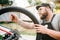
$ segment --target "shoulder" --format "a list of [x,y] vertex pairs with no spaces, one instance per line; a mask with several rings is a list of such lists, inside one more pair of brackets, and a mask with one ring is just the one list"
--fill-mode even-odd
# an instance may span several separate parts
[[54,22],[57,21],[57,22],[60,21],[60,14],[55,14],[54,19],[53,17]]
[[56,14],[55,19],[55,20],[60,21],[60,14]]
[[60,14],[54,14],[58,17],[60,17]]
[[60,14],[55,14],[55,18],[57,19],[60,19]]

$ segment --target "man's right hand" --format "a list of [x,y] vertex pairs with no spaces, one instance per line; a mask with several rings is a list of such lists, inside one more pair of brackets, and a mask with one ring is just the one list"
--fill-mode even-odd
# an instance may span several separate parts
[[13,14],[11,14],[11,18],[12,22],[18,23],[20,25],[25,28],[30,29],[34,28],[34,24],[22,21],[22,20],[17,17],[17,15]]
[[19,19],[16,14],[11,14],[11,18],[12,22],[17,22]]

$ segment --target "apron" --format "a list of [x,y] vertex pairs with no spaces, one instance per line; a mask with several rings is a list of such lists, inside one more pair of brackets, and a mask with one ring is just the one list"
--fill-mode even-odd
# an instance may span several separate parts
[[[57,40],[53,38],[46,34],[37,33],[37,35],[36,40]],[[45,23],[43,19],[43,23],[40,25],[48,25],[48,29],[50,29],[54,30],[54,29],[51,23],[55,15],[55,13],[52,18],[51,22]]]

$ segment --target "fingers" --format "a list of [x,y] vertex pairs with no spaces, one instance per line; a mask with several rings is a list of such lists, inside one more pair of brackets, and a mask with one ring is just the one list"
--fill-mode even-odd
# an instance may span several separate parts
[[12,22],[15,18],[15,17],[12,13],[11,16],[10,15]]
[[12,22],[17,22],[19,18],[18,18],[16,14],[11,14],[11,16],[10,17]]
[[38,27],[35,27],[37,33],[41,33],[41,27],[37,24],[35,25]]
[[42,26],[44,25],[35,24],[35,27],[46,27],[47,29],[48,25],[46,25]]
[[10,18],[12,22],[13,19],[13,16],[11,14]]
[[35,28],[37,33],[41,33],[46,34],[46,32],[48,25],[43,25],[35,24]]
[[35,29],[39,29],[37,30],[41,29],[45,28],[44,29],[48,28],[48,25],[44,25],[43,27],[43,25],[35,24]]
[[40,26],[40,24],[33,24],[36,26]]
[[18,19],[18,16],[15,14],[11,14],[11,17],[14,19]]
[[39,29],[41,27],[35,27],[35,29]]
[[43,25],[35,24],[35,27],[41,27]]
[[39,30],[41,26],[39,24],[35,24],[35,29],[38,31]]
[[18,16],[14,14],[11,14],[12,19],[13,18],[16,18]]

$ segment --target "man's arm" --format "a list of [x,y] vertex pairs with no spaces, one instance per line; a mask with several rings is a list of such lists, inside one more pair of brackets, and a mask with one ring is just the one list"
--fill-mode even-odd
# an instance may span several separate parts
[[34,27],[34,23],[31,23],[25,22],[20,19],[17,21],[18,24],[25,28],[29,29],[33,29]]
[[34,24],[22,21],[22,20],[17,17],[17,15],[13,14],[11,14],[11,20],[16,23],[20,24],[22,27],[31,29],[34,28]]
[[50,29],[47,29],[46,35],[47,34],[52,37],[58,40],[60,40],[60,32],[59,31],[55,31]]
[[36,27],[35,28],[38,33],[46,34],[52,37],[53,38],[58,39],[56,40],[60,40],[60,32],[59,31],[55,31],[47,28],[47,26],[39,25],[40,24],[35,24]]
[[[47,34],[56,39],[60,40],[60,31],[57,31],[52,30],[48,29],[47,32]],[[58,20],[57,18],[58,22],[58,24],[57,22],[58,26],[59,30],[60,30],[60,14],[58,14]]]

